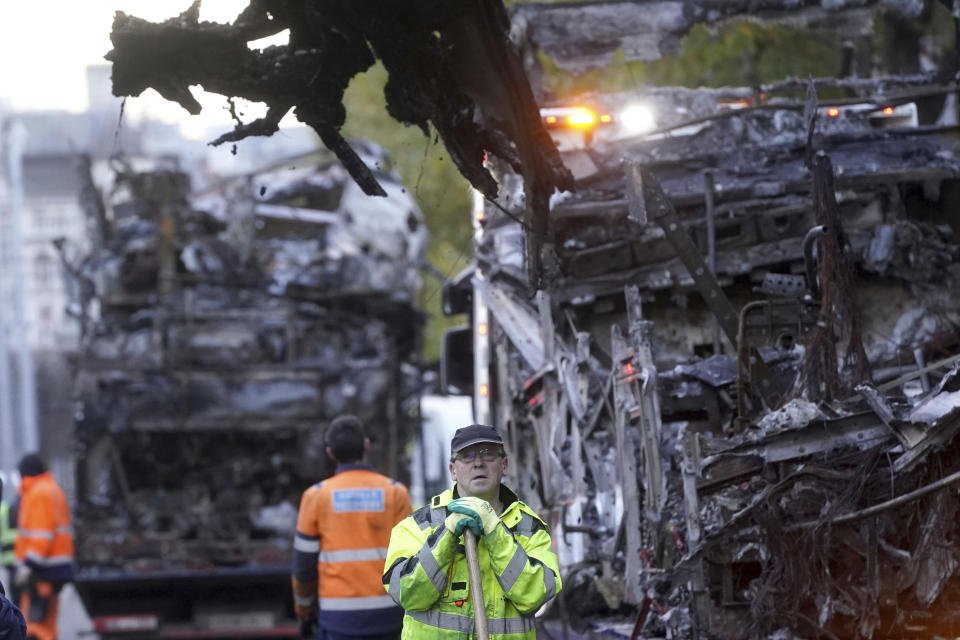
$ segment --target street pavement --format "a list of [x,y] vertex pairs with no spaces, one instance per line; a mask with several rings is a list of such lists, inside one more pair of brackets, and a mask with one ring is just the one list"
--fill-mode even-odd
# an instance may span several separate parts
[[73,585],[67,584],[61,592],[60,603],[60,612],[58,622],[58,640],[95,640],[99,637],[93,632],[93,625]]
[[[69,584],[62,589],[60,597],[60,611],[58,619],[58,640],[97,640],[98,636],[93,631],[93,625],[73,585]],[[5,570],[0,570],[0,578],[8,594],[9,579]]]

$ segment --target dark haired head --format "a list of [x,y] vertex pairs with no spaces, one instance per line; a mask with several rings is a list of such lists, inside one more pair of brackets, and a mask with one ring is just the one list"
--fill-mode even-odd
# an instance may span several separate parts
[[39,475],[47,471],[47,465],[38,453],[28,453],[19,461],[18,470],[22,477],[30,477]]
[[343,464],[357,462],[363,457],[365,436],[363,430],[363,425],[358,417],[351,415],[342,415],[332,421],[325,435],[325,443],[332,451],[337,462]]

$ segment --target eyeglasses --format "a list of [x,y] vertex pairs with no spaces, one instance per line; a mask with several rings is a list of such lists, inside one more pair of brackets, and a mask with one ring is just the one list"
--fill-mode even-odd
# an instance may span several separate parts
[[504,455],[500,449],[494,448],[484,448],[477,450],[473,450],[463,453],[457,453],[456,458],[466,463],[473,463],[479,455],[482,461],[487,462],[491,462]]

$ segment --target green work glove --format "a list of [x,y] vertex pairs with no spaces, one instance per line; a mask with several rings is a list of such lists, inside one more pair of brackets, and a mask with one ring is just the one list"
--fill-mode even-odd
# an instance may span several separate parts
[[445,519],[445,527],[449,530],[458,538],[463,534],[464,529],[469,528],[474,534],[478,536],[482,534],[483,528],[482,522],[478,516],[474,515],[466,515],[462,513],[452,513]]
[[[477,497],[463,497],[452,501],[447,505],[447,509],[452,512],[464,514],[470,516],[476,521],[482,523],[482,533],[485,535],[490,534],[498,525],[501,521],[492,506],[486,501]],[[481,533],[474,530],[475,534]]]

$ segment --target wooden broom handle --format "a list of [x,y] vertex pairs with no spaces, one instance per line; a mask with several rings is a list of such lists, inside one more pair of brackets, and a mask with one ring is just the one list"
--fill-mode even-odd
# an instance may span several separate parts
[[475,625],[475,635],[478,640],[489,640],[488,623],[485,608],[482,584],[480,572],[477,548],[477,539],[471,530],[468,528],[464,530],[464,543],[469,575],[471,599],[473,606]]

